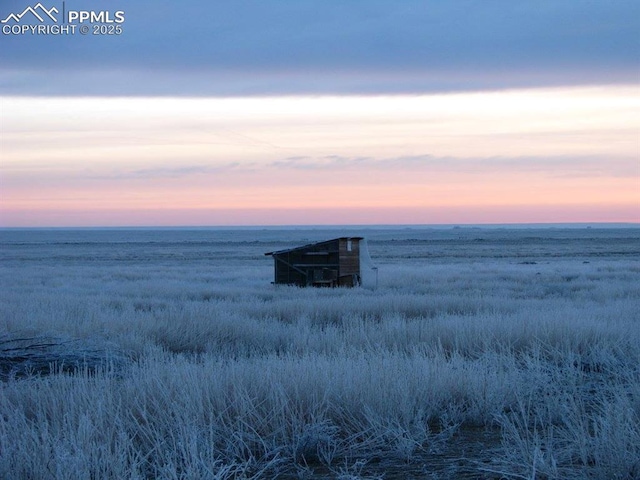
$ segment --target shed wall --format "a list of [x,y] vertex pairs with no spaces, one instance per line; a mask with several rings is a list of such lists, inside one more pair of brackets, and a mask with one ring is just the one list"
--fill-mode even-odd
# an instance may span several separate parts
[[359,283],[360,275],[360,255],[359,238],[341,238],[289,250],[273,253],[275,267],[274,274],[274,284],[293,284],[301,286],[307,286],[311,285],[318,286],[353,286]]

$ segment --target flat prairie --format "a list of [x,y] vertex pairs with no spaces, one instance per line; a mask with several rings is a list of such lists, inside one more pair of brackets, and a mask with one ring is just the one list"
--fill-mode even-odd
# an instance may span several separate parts
[[[148,229],[0,229],[0,478],[11,479],[557,479],[640,479],[640,228],[636,225],[542,225],[511,227],[351,227]],[[364,236],[377,271],[377,288],[300,288],[273,284],[273,260],[263,253],[342,236]]]

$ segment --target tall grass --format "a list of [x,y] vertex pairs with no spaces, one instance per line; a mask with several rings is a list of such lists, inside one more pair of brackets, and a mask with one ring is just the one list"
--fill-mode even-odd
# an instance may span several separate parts
[[[468,478],[637,478],[640,473],[640,268],[637,255],[606,253],[583,257],[596,248],[581,236],[572,257],[566,244],[562,259],[538,251],[539,241],[501,239],[491,250],[468,241],[467,261],[461,261],[459,242],[453,255],[435,260],[382,254],[391,244],[370,242],[373,257],[381,260],[379,289],[304,289],[271,285],[271,265],[259,257],[264,249],[240,239],[217,246],[231,261],[202,264],[197,258],[167,261],[167,253],[184,254],[180,242],[165,248],[160,256],[145,257],[145,244],[130,246],[124,262],[96,262],[97,246],[83,245],[80,253],[64,255],[65,246],[46,246],[61,258],[36,255],[29,245],[14,244],[3,247],[10,261],[2,269],[0,332],[4,338],[46,336],[102,344],[118,352],[118,363],[106,361],[96,369],[78,368],[71,374],[60,366],[52,366],[53,374],[14,377],[0,385],[0,477],[9,479],[90,478],[365,478],[381,476],[389,465],[426,476],[446,475],[428,460],[432,454],[459,456],[457,441],[474,431],[495,431],[502,440],[487,446],[485,456],[465,458]],[[403,253],[412,251],[411,241],[399,245]],[[532,246],[522,261],[523,244]]]

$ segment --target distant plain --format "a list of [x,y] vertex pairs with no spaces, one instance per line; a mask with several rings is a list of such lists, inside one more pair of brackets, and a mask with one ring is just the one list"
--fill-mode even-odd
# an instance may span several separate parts
[[[116,478],[121,479],[341,478],[640,479],[640,228],[636,225],[540,225],[534,226],[348,227],[153,229],[0,229],[0,477],[10,479]],[[345,235],[366,236],[373,261],[378,267],[378,289],[311,289],[272,285],[274,261],[263,253]],[[33,351],[49,355],[46,365],[37,363]]]

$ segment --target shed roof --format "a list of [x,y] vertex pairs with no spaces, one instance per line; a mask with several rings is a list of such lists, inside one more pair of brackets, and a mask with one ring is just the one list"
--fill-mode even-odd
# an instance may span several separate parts
[[320,242],[317,242],[293,248],[280,250],[266,253],[264,255],[268,256],[271,255],[277,255],[297,251],[304,250],[309,248],[331,243],[336,241],[343,240],[361,240],[365,237],[340,237]]

